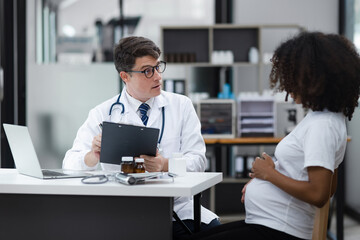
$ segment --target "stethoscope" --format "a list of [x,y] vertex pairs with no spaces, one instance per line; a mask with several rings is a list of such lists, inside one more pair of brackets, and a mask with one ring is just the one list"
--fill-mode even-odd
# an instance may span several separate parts
[[[119,105],[121,106],[122,110],[121,109],[121,114],[124,114],[125,107],[123,103],[120,102],[121,93],[120,93],[116,101],[111,106],[109,111],[109,115],[111,118],[112,111],[114,107],[114,106]],[[164,130],[165,120],[165,116],[164,107],[162,107],[162,125],[160,133],[160,136],[158,142],[158,147],[159,151],[161,150],[159,146],[162,139],[163,134]]]
[[[101,184],[105,183],[109,181],[121,183],[127,185],[132,185],[140,183],[144,183],[147,181],[156,181],[169,180],[174,183],[174,179],[178,175],[173,173],[167,172],[160,172],[144,173],[128,174],[121,172],[116,172],[118,173],[103,174],[93,175],[85,177],[81,179],[81,182],[85,184]],[[145,176],[143,175],[141,174],[145,174]]]

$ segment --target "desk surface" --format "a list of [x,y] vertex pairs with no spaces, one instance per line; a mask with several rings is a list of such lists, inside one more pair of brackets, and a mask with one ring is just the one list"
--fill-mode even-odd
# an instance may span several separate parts
[[46,180],[39,179],[19,174],[16,169],[0,169],[0,193],[29,194],[43,194],[66,195],[86,195],[109,196],[143,196],[166,197],[189,196],[193,196],[214,185],[222,181],[222,173],[211,172],[188,172],[184,177],[176,177],[173,182],[154,182],[130,186],[114,182],[108,182],[104,184],[99,184],[89,185],[81,183],[81,178]]

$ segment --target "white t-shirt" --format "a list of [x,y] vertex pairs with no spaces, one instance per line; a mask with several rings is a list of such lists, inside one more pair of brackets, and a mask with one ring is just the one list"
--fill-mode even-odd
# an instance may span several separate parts
[[[308,177],[307,167],[314,166],[319,166],[334,171],[342,161],[345,153],[347,136],[344,114],[325,111],[310,111],[304,119],[298,124],[296,128],[277,145],[275,152],[275,166],[276,170],[283,174],[296,180],[307,181]],[[312,239],[313,224],[316,207],[300,200],[288,194],[269,182],[258,179],[253,179],[247,187],[245,197],[246,223],[260,224],[289,234],[304,239]]]

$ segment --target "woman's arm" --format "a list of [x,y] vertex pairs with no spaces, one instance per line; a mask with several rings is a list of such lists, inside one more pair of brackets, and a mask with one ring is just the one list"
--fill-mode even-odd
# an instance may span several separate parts
[[322,167],[309,167],[307,168],[309,180],[307,181],[303,181],[295,180],[289,177],[282,174],[275,169],[274,163],[270,156],[264,153],[263,155],[264,159],[256,158],[253,164],[252,171],[250,175],[251,178],[257,178],[265,180],[270,182],[284,191],[293,196],[303,201],[311,204],[316,206],[320,208],[326,203],[329,198],[332,191],[331,185],[333,178],[333,173],[329,170]]

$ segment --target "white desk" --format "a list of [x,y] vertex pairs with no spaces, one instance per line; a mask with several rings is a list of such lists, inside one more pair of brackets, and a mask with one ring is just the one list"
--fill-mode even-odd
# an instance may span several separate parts
[[177,177],[174,182],[154,183],[128,186],[113,182],[97,185],[86,185],[81,183],[80,179],[42,180],[18,174],[15,169],[0,169],[0,239],[81,239],[145,239],[172,239],[172,217],[173,197],[182,196],[198,196],[201,192],[222,181],[222,173],[188,173],[183,177]]

